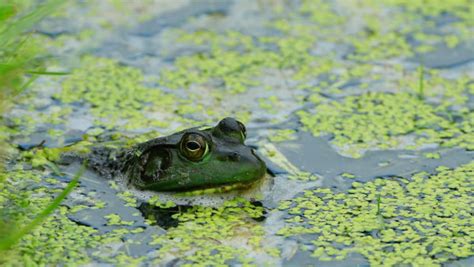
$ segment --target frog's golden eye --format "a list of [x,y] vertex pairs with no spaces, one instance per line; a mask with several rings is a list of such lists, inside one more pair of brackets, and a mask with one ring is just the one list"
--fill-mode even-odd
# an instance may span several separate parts
[[183,156],[192,161],[199,161],[207,155],[209,149],[207,141],[202,135],[195,133],[191,133],[184,135],[180,143],[180,151]]

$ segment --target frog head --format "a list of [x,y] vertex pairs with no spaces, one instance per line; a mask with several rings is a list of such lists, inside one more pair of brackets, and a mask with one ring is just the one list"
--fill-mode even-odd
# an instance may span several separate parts
[[254,182],[265,175],[266,169],[265,163],[260,159],[252,148],[244,144],[246,137],[246,128],[242,123],[232,118],[225,118],[214,127],[188,129],[166,137],[157,138],[138,145],[135,149],[131,150],[123,171],[131,183],[140,189],[159,191],[176,191],[219,186],[238,183],[247,184]]

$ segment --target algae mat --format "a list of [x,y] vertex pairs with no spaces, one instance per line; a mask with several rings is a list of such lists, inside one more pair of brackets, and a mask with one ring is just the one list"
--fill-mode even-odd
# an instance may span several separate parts
[[29,223],[67,184],[78,169],[78,164],[55,167],[62,153],[85,153],[98,142],[125,146],[194,126],[214,123],[226,116],[236,117],[248,126],[248,141],[267,162],[270,174],[252,190],[224,192],[207,191],[184,194],[144,194],[88,171],[81,177],[80,184],[56,212],[9,251],[2,252],[0,263],[7,265],[84,265],[88,264],[188,266],[394,266],[472,266],[474,262],[474,160],[474,5],[469,1],[414,1],[392,0],[373,1],[271,0],[249,1],[109,1],[73,1],[49,18],[41,22],[32,36],[52,51],[50,70],[69,71],[68,76],[40,78],[17,102],[11,113],[7,114],[2,136],[17,147],[0,188],[1,216],[15,228]]

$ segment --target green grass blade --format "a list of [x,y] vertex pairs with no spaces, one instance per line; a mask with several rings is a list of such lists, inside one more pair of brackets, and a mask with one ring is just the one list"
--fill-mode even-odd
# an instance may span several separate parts
[[41,71],[26,71],[27,74],[44,75],[53,75],[58,76],[71,74],[68,72],[57,72]]
[[23,91],[35,81],[38,77],[37,75],[32,75],[28,80],[28,81],[21,86],[17,91],[16,93],[21,93]]
[[37,23],[43,18],[48,15],[56,8],[64,2],[60,0],[50,0],[39,6],[32,12],[18,19],[13,23],[7,26],[4,31],[0,33],[0,47],[3,47],[4,45],[15,41],[19,34],[31,29]]

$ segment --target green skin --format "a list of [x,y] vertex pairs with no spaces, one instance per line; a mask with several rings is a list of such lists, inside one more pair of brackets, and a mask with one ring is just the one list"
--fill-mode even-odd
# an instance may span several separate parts
[[202,129],[198,128],[192,128],[164,137],[153,139],[138,145],[131,149],[120,152],[115,156],[111,153],[106,153],[107,160],[96,160],[100,158],[104,159],[104,151],[97,150],[91,157],[89,165],[101,173],[104,173],[104,166],[109,169],[109,176],[115,176],[118,172],[127,177],[129,182],[139,189],[159,191],[182,191],[200,188],[206,188],[239,183],[244,185],[249,184],[263,177],[266,172],[266,165],[255,153],[253,149],[244,144],[246,134],[244,125],[233,118],[225,118],[214,127]]

